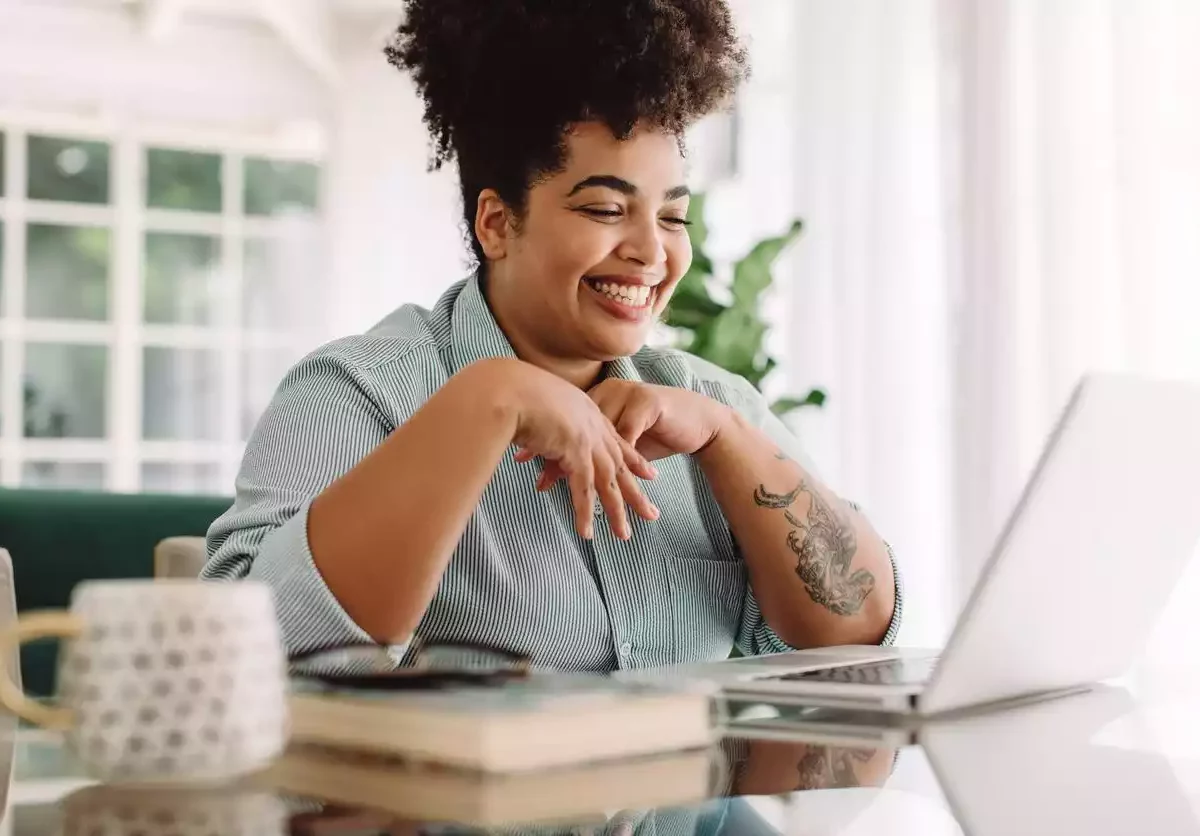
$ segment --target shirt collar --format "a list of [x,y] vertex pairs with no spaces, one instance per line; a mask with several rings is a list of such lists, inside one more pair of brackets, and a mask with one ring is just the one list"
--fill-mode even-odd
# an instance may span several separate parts
[[616,379],[638,381],[642,380],[631,357],[624,356],[605,363],[602,369],[601,379]]
[[452,374],[474,362],[490,357],[516,357],[514,350],[496,321],[488,305],[481,286],[481,278],[477,270],[465,282],[454,304],[451,319]]
[[[515,352],[497,322],[489,307],[483,291],[481,274],[476,270],[464,283],[454,303],[451,321],[452,373],[456,373],[473,362],[492,357],[517,357]],[[632,357],[624,356],[605,363],[601,373],[601,379],[641,380]]]

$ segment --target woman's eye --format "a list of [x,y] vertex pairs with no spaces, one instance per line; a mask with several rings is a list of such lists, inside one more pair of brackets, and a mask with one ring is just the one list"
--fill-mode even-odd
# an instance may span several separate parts
[[662,222],[673,226],[684,227],[691,225],[691,222],[685,218],[677,217],[665,217],[661,218]]
[[622,215],[621,210],[611,209],[603,209],[597,208],[585,207],[580,210],[591,216],[601,218],[616,218]]

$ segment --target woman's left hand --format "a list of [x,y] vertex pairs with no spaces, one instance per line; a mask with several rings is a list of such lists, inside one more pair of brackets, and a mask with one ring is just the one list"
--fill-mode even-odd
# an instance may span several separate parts
[[[650,461],[676,454],[694,454],[714,439],[729,415],[729,408],[719,402],[691,390],[624,380],[610,379],[601,382],[588,393],[600,410],[613,424],[619,434]],[[546,490],[564,475],[551,463],[539,479],[537,490]],[[517,455],[517,461],[528,461],[534,457],[520,450]]]

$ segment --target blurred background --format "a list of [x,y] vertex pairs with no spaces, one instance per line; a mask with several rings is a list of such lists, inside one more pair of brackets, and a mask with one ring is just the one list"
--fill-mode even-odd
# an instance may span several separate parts
[[[692,186],[704,194],[714,299],[735,261],[798,218],[804,231],[774,264],[759,309],[766,337],[760,355],[778,363],[758,383],[773,399],[820,389],[826,400],[786,414],[827,480],[865,506],[902,558],[908,590],[905,642],[940,643],[1074,383],[1089,368],[1200,377],[1200,3],[1185,0],[733,0],[756,70],[733,110],[698,125],[691,140]],[[400,303],[429,304],[466,270],[453,171],[428,174],[428,143],[410,81],[386,65],[380,48],[399,19],[396,0],[0,0],[0,486],[230,495],[246,437],[288,365],[325,340],[366,329]],[[1180,596],[1200,601],[1200,583],[1188,581]]]

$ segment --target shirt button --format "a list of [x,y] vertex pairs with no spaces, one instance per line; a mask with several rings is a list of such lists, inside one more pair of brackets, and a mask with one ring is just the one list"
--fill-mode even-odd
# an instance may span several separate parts
[[604,513],[604,508],[602,502],[597,498],[594,503],[594,512],[596,515],[600,515]]
[[628,642],[623,642],[619,648],[619,652],[622,657],[626,657],[630,656],[632,649],[632,645]]

